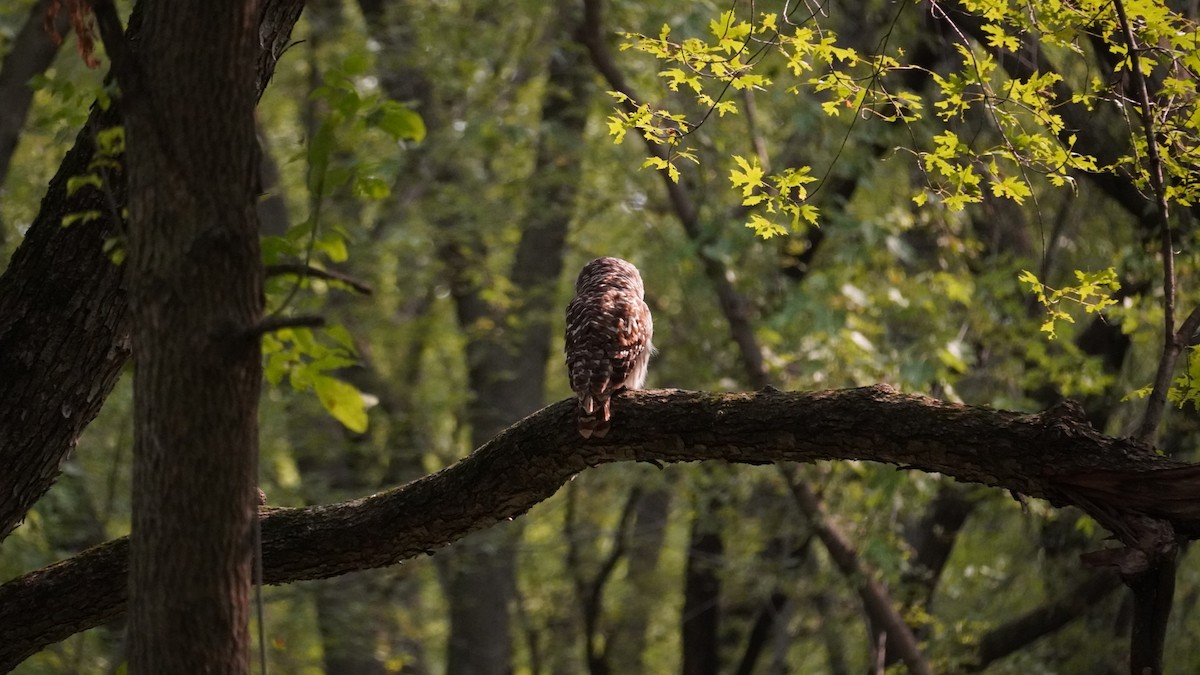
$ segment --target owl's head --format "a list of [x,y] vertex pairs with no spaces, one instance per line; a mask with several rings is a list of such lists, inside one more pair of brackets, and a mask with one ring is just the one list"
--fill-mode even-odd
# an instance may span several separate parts
[[581,295],[610,289],[635,292],[639,298],[644,297],[644,286],[638,269],[632,264],[622,259],[613,257],[600,257],[591,261],[584,266],[579,275],[576,284],[576,293]]

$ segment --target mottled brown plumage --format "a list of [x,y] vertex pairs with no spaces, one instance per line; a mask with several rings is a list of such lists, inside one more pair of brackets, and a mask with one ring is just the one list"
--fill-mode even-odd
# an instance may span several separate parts
[[618,258],[602,257],[589,262],[581,271],[576,284],[576,294],[568,306],[566,317],[565,350],[570,383],[578,399],[577,421],[579,433],[585,438],[605,436],[611,425],[610,398],[623,389],[638,389],[644,384],[652,350],[653,319],[644,300],[644,286],[636,266]]

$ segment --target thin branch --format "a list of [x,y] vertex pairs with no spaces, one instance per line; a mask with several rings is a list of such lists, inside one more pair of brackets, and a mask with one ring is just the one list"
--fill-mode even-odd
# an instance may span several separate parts
[[1143,417],[1134,437],[1147,445],[1152,444],[1165,410],[1167,395],[1181,347],[1176,335],[1175,318],[1176,283],[1174,269],[1174,254],[1162,162],[1157,142],[1148,87],[1141,69],[1140,50],[1122,0],[1114,0],[1114,6],[1128,50],[1129,70],[1141,110],[1142,131],[1147,145],[1147,174],[1155,199],[1154,217],[1160,233],[1163,268],[1164,312],[1163,324],[1164,328],[1162,353]]
[[347,286],[364,295],[372,295],[373,290],[368,284],[348,275],[335,271],[318,268],[314,266],[302,263],[285,263],[265,266],[265,273],[268,278],[276,276],[291,275],[334,281]]
[[574,571],[574,583],[584,624],[586,661],[590,673],[606,673],[610,670],[606,660],[611,644],[598,639],[598,626],[603,606],[604,589],[620,561],[625,555],[629,535],[628,531],[641,496],[640,488],[634,487],[627,497],[616,527],[613,532],[610,549],[593,578],[589,580],[584,578],[578,548],[579,534],[574,532],[575,510],[575,490],[570,490],[568,494],[567,509],[568,562]]
[[[782,612],[791,599],[784,591],[784,582],[776,583],[766,602],[760,608],[746,640],[745,648],[733,675],[752,675],[755,671],[758,661],[776,629],[776,624],[782,618]],[[783,564],[790,568],[798,567],[805,562],[809,554],[815,534],[810,530],[802,542],[791,551],[782,551],[783,545],[776,540],[768,544],[768,552],[774,546],[782,560]],[[825,618],[829,613],[827,607],[820,606],[820,600],[815,596],[814,603],[823,627],[827,625]],[[821,599],[828,599],[818,594]]]
[[636,511],[637,504],[641,497],[641,488],[634,487],[628,496],[613,535],[613,541],[609,552],[593,580],[592,599],[598,611],[604,587],[610,579],[617,565],[624,556],[627,548],[629,526]]
[[286,317],[267,317],[254,326],[243,333],[244,337],[250,338],[281,330],[293,328],[321,328],[327,323],[324,317],[312,315],[301,315]]

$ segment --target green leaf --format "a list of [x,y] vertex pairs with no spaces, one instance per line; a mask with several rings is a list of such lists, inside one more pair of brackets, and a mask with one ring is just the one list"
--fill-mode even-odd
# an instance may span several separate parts
[[667,167],[668,163],[666,159],[659,157],[653,156],[645,159],[640,168],[653,168],[659,170],[665,169]]
[[1001,180],[991,182],[991,189],[994,196],[1008,198],[1018,204],[1023,204],[1025,198],[1033,194],[1026,182],[1017,176],[1008,176]]
[[325,332],[336,342],[350,354],[357,354],[357,349],[351,334],[343,325],[337,324],[326,326]]
[[67,179],[67,196],[72,196],[80,189],[89,185],[94,187],[98,190],[102,188],[102,182],[100,176],[95,173],[84,174],[86,175],[73,176]]
[[1142,399],[1149,396],[1153,389],[1153,385],[1146,385],[1144,387],[1131,391],[1120,399],[1121,402],[1127,402],[1136,399]]
[[376,175],[364,175],[360,174],[355,177],[354,187],[353,191],[356,196],[378,201],[387,198],[391,193],[390,188],[387,181]]
[[408,140],[420,142],[426,137],[427,130],[423,119],[420,115],[403,104],[393,101],[386,101],[380,105],[373,124],[396,140]]
[[101,214],[99,210],[86,210],[65,214],[62,219],[62,226],[67,227],[77,223],[86,223],[100,218]]
[[365,402],[362,393],[354,386],[331,377],[323,376],[313,377],[313,386],[322,404],[330,414],[348,429],[357,433],[366,432],[368,421]]
[[323,253],[328,257],[330,261],[337,263],[344,262],[348,259],[348,251],[344,238],[335,233],[328,233],[320,238],[315,244],[315,248]]
[[111,262],[115,265],[119,265],[125,260],[125,252],[123,240],[119,237],[110,237],[105,239],[102,249],[108,256]]
[[684,71],[678,68],[672,68],[659,73],[660,76],[668,80],[668,86],[671,91],[678,91],[681,84],[688,86],[697,93],[702,92],[702,87],[699,76]]
[[121,126],[113,126],[101,130],[96,133],[96,145],[99,153],[110,157],[118,155],[125,151],[125,129]]
[[746,227],[753,229],[756,235],[764,239],[769,239],[775,236],[787,235],[787,229],[780,225],[770,221],[758,214],[752,214],[749,221],[746,223]]
[[988,35],[987,42],[990,46],[1016,53],[1020,47],[1020,41],[1015,37],[1006,34],[1003,28],[995,24],[986,24],[981,29]]
[[764,173],[756,157],[751,157],[751,162],[739,155],[733,155],[733,159],[742,170],[732,169],[730,173],[730,180],[734,188],[741,187],[743,198],[750,197],[761,184]]

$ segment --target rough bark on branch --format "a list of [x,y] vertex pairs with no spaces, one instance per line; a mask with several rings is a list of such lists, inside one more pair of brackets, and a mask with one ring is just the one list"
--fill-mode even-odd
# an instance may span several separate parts
[[[753,464],[831,460],[877,461],[1046,499],[1056,505],[1076,504],[1105,519],[1154,520],[1189,538],[1200,538],[1200,467],[1157,456],[1130,441],[1107,437],[1093,430],[1074,407],[1064,405],[1039,414],[1024,414],[953,404],[879,387],[813,392],[712,393],[656,389],[615,398],[614,426],[607,438],[583,441],[573,429],[573,400],[558,402],[517,423],[452,467],[388,491],[339,504],[270,510],[262,516],[265,581],[278,584],[389,565],[432,552],[474,531],[520,515],[556,492],[571,477],[587,468],[620,461],[722,461]],[[120,615],[124,608],[127,544],[118,539],[0,586],[0,670],[10,668],[40,648]]]

